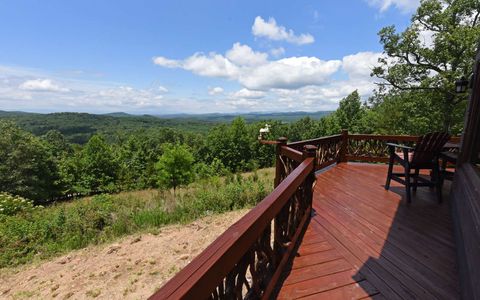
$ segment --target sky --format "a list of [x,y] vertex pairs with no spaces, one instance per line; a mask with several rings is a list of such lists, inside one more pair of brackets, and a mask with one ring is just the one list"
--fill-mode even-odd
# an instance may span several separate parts
[[277,111],[316,111],[337,109],[338,101],[356,89],[364,99],[373,93],[375,78],[370,78],[370,73],[382,51],[377,33],[383,26],[394,25],[401,31],[408,25],[412,14],[418,6],[418,0],[396,0],[278,1],[243,1],[222,0],[216,1],[78,0],[2,0],[0,4],[0,110],[40,112],[74,111],[95,113],[122,112],[138,114],[272,112]]

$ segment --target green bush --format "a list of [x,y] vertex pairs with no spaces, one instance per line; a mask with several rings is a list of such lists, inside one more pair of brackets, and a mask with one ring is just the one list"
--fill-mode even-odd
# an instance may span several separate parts
[[19,196],[15,196],[4,192],[0,192],[0,214],[7,215],[14,215],[21,212],[28,212],[32,211],[36,209],[40,209],[44,206],[35,206],[32,201]]
[[140,191],[109,195],[103,194],[62,203],[54,204],[42,209],[36,209],[29,201],[13,200],[20,198],[1,193],[0,199],[8,199],[9,203],[26,203],[24,208],[16,213],[0,214],[0,268],[29,262],[36,258],[45,258],[93,244],[98,244],[125,235],[154,228],[173,223],[184,223],[212,213],[220,213],[236,209],[253,206],[266,196],[269,190],[266,186],[272,186],[272,177],[270,172],[268,176],[253,175],[239,179],[243,175],[236,175],[236,179],[227,182],[224,178],[214,177],[196,182],[184,189],[180,189],[175,199],[168,191]]

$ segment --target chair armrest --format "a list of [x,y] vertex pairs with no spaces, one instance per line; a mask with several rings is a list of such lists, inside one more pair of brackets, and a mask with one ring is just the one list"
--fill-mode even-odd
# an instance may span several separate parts
[[398,148],[409,150],[413,150],[415,149],[409,146],[399,144],[391,143],[386,143],[389,147]]

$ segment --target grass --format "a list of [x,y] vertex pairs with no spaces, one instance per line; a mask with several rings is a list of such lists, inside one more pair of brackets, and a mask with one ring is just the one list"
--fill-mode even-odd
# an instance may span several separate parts
[[52,205],[42,209],[29,211],[11,216],[0,215],[0,268],[24,264],[37,259],[43,259],[95,244],[104,243],[125,235],[145,231],[154,231],[167,224],[178,223],[185,223],[206,215],[220,213],[237,209],[254,206],[270,192],[273,184],[273,169],[264,169],[254,173],[232,176],[225,178],[212,178],[194,183],[185,188],[178,189],[176,199],[170,191],[147,190],[121,193],[113,195],[100,195]]

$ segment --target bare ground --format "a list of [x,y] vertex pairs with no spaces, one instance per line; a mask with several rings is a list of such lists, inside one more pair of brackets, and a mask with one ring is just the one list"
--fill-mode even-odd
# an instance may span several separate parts
[[163,227],[156,234],[148,233],[128,236],[112,244],[90,247],[72,252],[67,255],[50,260],[15,268],[5,269],[0,269],[0,299],[22,299],[26,298],[47,299],[145,299],[160,287],[170,278],[186,265],[227,228],[245,214],[249,210],[240,210],[219,215],[209,216],[186,225],[175,225]]

